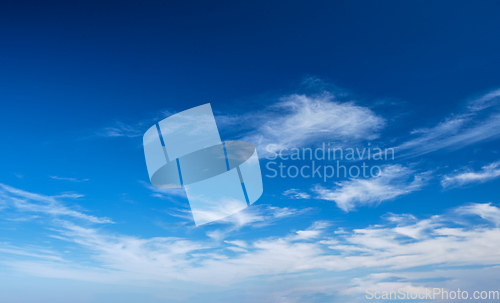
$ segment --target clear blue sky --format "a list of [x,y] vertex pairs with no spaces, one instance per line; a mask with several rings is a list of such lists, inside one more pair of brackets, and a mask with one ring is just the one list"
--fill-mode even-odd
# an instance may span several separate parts
[[[0,139],[0,302],[365,302],[366,288],[396,290],[401,287],[439,287],[471,290],[499,290],[500,212],[499,206],[500,68],[500,3],[496,1],[333,1],[165,2],[57,1],[46,3],[15,1],[0,3]],[[265,194],[251,207],[222,221],[195,227],[183,191],[160,190],[150,186],[142,148],[142,133],[168,115],[210,102],[223,140],[240,139],[255,143],[260,154]],[[364,178],[269,178],[267,144],[290,148],[316,148],[324,142],[343,148],[395,148],[396,160],[366,162],[383,168],[380,176]],[[311,165],[311,161],[276,160],[286,165]],[[344,165],[361,165],[361,161],[344,161]],[[320,165],[337,164],[319,160]]]

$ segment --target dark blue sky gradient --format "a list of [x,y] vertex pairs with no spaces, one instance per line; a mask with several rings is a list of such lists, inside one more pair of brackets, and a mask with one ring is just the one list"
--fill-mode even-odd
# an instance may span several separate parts
[[[288,92],[296,87],[304,76],[313,75],[359,94],[377,98],[398,99],[412,103],[417,111],[441,113],[450,110],[462,97],[490,89],[498,83],[500,43],[498,13],[500,5],[497,1],[482,1],[473,5],[467,1],[406,1],[295,2],[189,2],[103,3],[79,2],[25,3],[18,1],[0,6],[0,26],[3,30],[0,41],[1,89],[4,108],[1,120],[16,123],[21,116],[38,120],[40,115],[48,112],[60,114],[60,120],[46,121],[45,126],[52,129],[69,122],[85,124],[88,119],[104,122],[110,115],[123,116],[149,109],[153,111],[167,107],[186,108],[204,102],[224,103],[270,92]],[[32,110],[26,113],[27,104]]]

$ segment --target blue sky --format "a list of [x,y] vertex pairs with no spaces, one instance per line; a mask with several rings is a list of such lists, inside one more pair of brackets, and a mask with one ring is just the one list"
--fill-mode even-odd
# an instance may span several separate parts
[[[0,302],[364,302],[367,288],[382,290],[440,288],[476,291],[498,290],[500,238],[500,157],[498,153],[500,130],[500,46],[497,2],[434,1],[274,2],[201,2],[95,3],[87,2],[0,3],[0,112],[2,147],[0,151]],[[195,226],[183,190],[161,190],[150,185],[142,148],[142,135],[152,125],[170,115],[206,103],[211,103],[222,140],[244,140],[256,144],[263,174],[264,194],[255,204],[237,214],[203,226]],[[287,149],[318,148],[325,142],[341,148],[395,148],[395,159],[365,162],[382,167],[380,176],[361,178],[270,178],[268,143]],[[311,165],[311,161],[278,160],[285,165]],[[345,161],[344,165],[361,165],[361,161]]]

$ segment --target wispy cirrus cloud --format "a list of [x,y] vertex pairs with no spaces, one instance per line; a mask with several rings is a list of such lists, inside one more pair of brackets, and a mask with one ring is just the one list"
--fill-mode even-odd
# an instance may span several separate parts
[[75,193],[71,193],[67,192],[69,193],[63,193],[58,195],[50,196],[53,198],[62,198],[77,199],[85,196],[82,194]]
[[334,94],[326,92],[318,95],[301,95],[295,94],[283,97],[276,103],[270,106],[256,116],[254,123],[255,127],[244,135],[243,140],[254,143],[264,154],[267,145],[273,144],[275,149],[298,148],[317,143],[318,141],[335,142],[342,145],[349,142],[374,139],[378,137],[378,131],[384,127],[385,120],[366,107],[360,106],[351,101],[339,101]]
[[118,121],[112,126],[106,127],[98,131],[97,134],[98,136],[107,137],[128,137],[130,138],[142,136],[145,131],[150,127],[143,122],[141,122],[134,124],[129,124],[122,122]]
[[352,178],[345,181],[336,182],[333,189],[323,187],[318,185],[312,190],[317,194],[317,198],[332,201],[336,203],[338,207],[347,212],[351,211],[361,206],[365,206],[376,205],[384,201],[390,200],[409,193],[420,190],[427,182],[430,177],[430,172],[418,173],[409,167],[405,167],[399,164],[383,166],[380,174],[376,176],[366,179]]
[[0,199],[3,203],[3,210],[12,209],[21,213],[38,213],[52,216],[57,218],[60,217],[69,217],[86,221],[92,223],[113,223],[109,218],[102,218],[85,214],[67,207],[58,199],[63,198],[75,198],[82,197],[82,195],[74,194],[64,194],[57,196],[48,196],[27,192],[4,184],[0,184]]
[[299,209],[291,207],[278,207],[267,205],[255,205],[254,207],[246,209],[234,215],[225,218],[217,223],[229,224],[239,228],[250,225],[254,227],[260,227],[275,224],[279,220],[287,218],[294,217],[310,212],[313,208],[307,208]]
[[140,121],[131,123],[127,123],[122,121],[115,121],[112,126],[108,126],[101,129],[95,132],[96,135],[102,137],[111,137],[109,138],[120,137],[133,138],[143,136],[146,131],[157,122],[175,113],[169,110],[163,110]]
[[224,226],[207,232],[207,236],[215,240],[220,241],[226,238],[231,234],[245,227],[260,228],[276,224],[281,220],[288,218],[296,217],[310,212],[313,208],[306,208],[300,209],[289,207],[278,207],[267,205],[254,205],[253,207],[245,209],[237,213],[215,222],[211,225]]
[[490,203],[482,204],[471,203],[471,204],[457,208],[457,212],[463,215],[476,215],[496,225],[496,226],[500,226],[500,209],[494,206]]
[[[23,255],[23,260],[3,263],[19,272],[37,276],[126,284],[149,281],[174,283],[180,281],[197,285],[235,286],[254,281],[285,281],[290,278],[295,283],[283,284],[279,293],[264,293],[265,302],[294,298],[298,301],[308,294],[328,293],[346,297],[346,301],[353,301],[369,287],[387,288],[396,287],[442,287],[451,278],[465,277],[467,273],[486,282],[500,272],[495,265],[500,263],[500,231],[498,227],[468,224],[461,226],[454,223],[456,218],[445,215],[435,215],[421,220],[410,214],[388,214],[384,223],[351,230],[346,230],[328,222],[316,221],[307,228],[287,232],[283,235],[267,236],[262,238],[242,240],[236,235],[222,242],[165,237],[144,238],[108,232],[101,229],[82,227],[69,222],[62,222],[60,228],[53,230],[54,237],[76,245],[94,261],[85,267],[76,262],[65,259],[58,253],[48,251],[42,254],[25,248],[0,245],[0,253],[8,255]],[[499,214],[500,210],[490,204],[472,204],[458,209],[451,213],[460,216],[477,215],[493,222],[497,221],[483,214]],[[483,268],[492,274],[480,276],[477,268]],[[356,269],[355,276],[346,274],[339,278],[338,272],[347,273]],[[192,292],[192,296],[203,294],[201,290]],[[333,276],[341,280],[331,284]],[[463,266],[474,266],[468,269]]]
[[48,176],[51,178],[57,180],[62,180],[74,182],[85,182],[90,180],[88,179],[80,179],[68,177]]
[[[310,211],[311,208],[298,209],[289,207],[285,207],[281,208],[268,205],[254,205],[250,207],[231,215],[216,221],[212,225],[225,225],[228,227],[209,232],[211,238],[220,240],[227,236],[228,234],[245,226],[251,225],[254,227],[261,227],[274,224],[278,220],[303,214]],[[180,199],[184,199],[183,207],[172,207],[162,211],[174,217],[182,218],[192,224],[193,218],[185,190],[183,188],[175,189],[169,189],[159,188],[143,181],[139,182],[152,192],[151,196],[163,199],[167,199],[173,201]],[[301,197],[308,194],[301,192]]]
[[311,197],[308,193],[301,191],[298,189],[290,189],[285,191],[281,194],[285,197],[291,199],[310,199]]
[[[421,220],[414,220],[410,216],[410,220],[396,221],[396,225],[379,225],[355,230],[351,233],[345,236],[345,242],[333,245],[329,248],[346,251],[345,245],[349,244],[348,251],[353,252],[371,252],[367,255],[352,255],[347,266],[367,266],[371,267],[384,266],[395,269],[408,268],[442,263],[447,265],[496,264],[500,261],[500,253],[486,248],[488,242],[500,237],[497,233],[497,228],[484,228],[484,226],[474,226],[470,228],[460,227],[451,227],[450,223],[456,219],[441,215],[435,215],[429,218]],[[479,247],[486,250],[479,253],[481,257],[477,255],[468,255],[467,251],[475,250]],[[347,264],[331,262],[332,267],[343,267]],[[484,204],[472,204],[473,209],[481,208]],[[326,256],[325,259],[336,260],[338,256]],[[435,257],[431,260],[426,257],[435,253]],[[498,211],[498,207],[490,206],[494,209]],[[324,265],[328,268],[328,262]],[[461,243],[463,239],[466,243]]]
[[467,107],[470,112],[476,112],[481,111],[487,108],[489,108],[498,104],[500,96],[500,89],[498,89],[489,92],[477,98],[473,99],[468,103]]
[[63,261],[65,260],[59,256],[62,255],[56,251],[52,250],[42,249],[31,249],[30,253],[20,248],[7,243],[0,243],[0,253],[8,254],[13,255],[24,257],[30,257],[42,260]]
[[412,132],[413,138],[397,146],[396,149],[399,155],[405,157],[411,157],[423,155],[432,152],[443,149],[457,149],[480,142],[500,137],[500,115],[499,111],[500,95],[500,90],[495,90],[470,101],[461,113],[452,115],[447,118],[433,127],[417,129]]
[[156,197],[162,199],[166,199],[171,200],[174,198],[188,199],[184,188],[163,188],[157,187],[148,182],[140,181],[140,183],[152,192],[150,196]]
[[479,183],[483,183],[500,177],[500,161],[497,161],[485,166],[484,166],[478,171],[467,170],[453,173],[449,175],[445,175],[441,180],[441,184],[443,188],[450,188],[459,187],[470,184]]

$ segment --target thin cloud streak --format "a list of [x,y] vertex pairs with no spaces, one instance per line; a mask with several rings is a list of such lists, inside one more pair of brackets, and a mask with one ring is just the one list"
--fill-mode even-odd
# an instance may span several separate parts
[[113,126],[105,127],[95,132],[96,135],[100,137],[105,137],[114,138],[118,137],[133,138],[143,136],[147,129],[154,125],[154,124],[167,117],[176,113],[169,110],[163,110],[156,114],[151,117],[135,123],[127,123],[120,121],[116,121]]
[[39,213],[49,215],[55,217],[70,217],[79,219],[93,223],[103,224],[106,223],[113,223],[109,218],[101,218],[85,214],[71,209],[63,205],[57,198],[76,198],[82,195],[69,194],[57,196],[46,196],[32,193],[11,187],[11,186],[0,184],[0,199],[4,204],[2,209],[13,209],[19,212],[30,213]]
[[74,182],[85,182],[90,180],[88,179],[81,179],[66,177],[50,176],[49,177],[56,180],[64,180]]
[[[416,137],[403,143],[396,147],[396,150],[401,157],[411,157],[420,156],[425,154],[443,149],[458,149],[484,141],[495,139],[500,136],[500,115],[498,112],[498,105],[500,101],[500,90],[495,90],[469,102],[463,113],[452,115],[435,126],[430,128],[417,129],[412,132]],[[488,112],[484,111],[488,108]]]
[[352,178],[345,181],[336,182],[333,189],[323,187],[319,185],[312,189],[316,194],[318,199],[321,199],[335,202],[339,208],[346,212],[352,211],[361,206],[373,206],[385,201],[394,199],[403,195],[419,190],[426,185],[430,177],[430,172],[421,173],[417,173],[412,169],[399,164],[382,166],[380,175],[366,179]]
[[492,180],[497,179],[500,175],[500,161],[497,161],[482,167],[481,170],[477,172],[469,170],[458,172],[448,175],[446,175],[442,178],[441,183],[442,187],[446,189],[464,186],[470,184],[479,183],[483,183]]
[[285,191],[281,194],[285,197],[289,199],[310,199],[311,197],[308,193],[300,191],[299,189],[290,189]]

